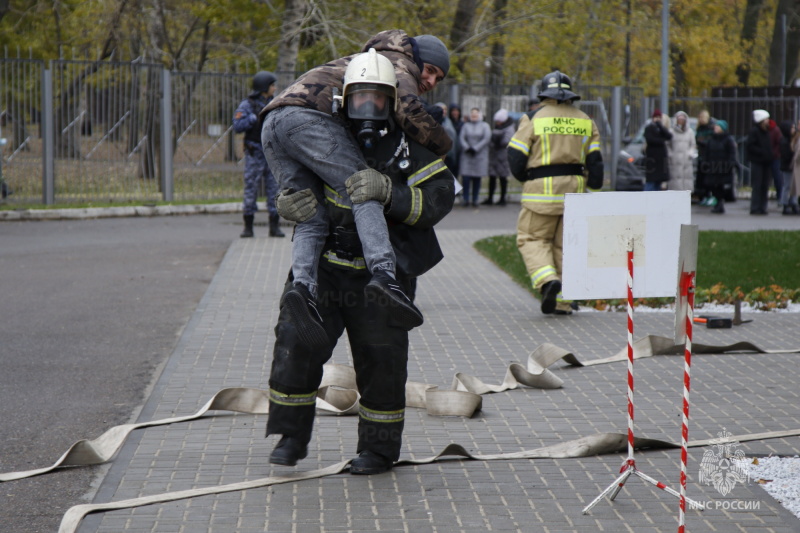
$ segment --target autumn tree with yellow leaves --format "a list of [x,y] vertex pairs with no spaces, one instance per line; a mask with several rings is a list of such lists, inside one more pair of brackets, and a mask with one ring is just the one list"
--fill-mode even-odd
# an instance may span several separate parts
[[[297,73],[339,56],[356,52],[369,36],[384,29],[402,28],[412,35],[430,33],[442,37],[452,52],[451,78],[462,82],[507,81],[532,82],[557,67],[583,84],[640,86],[649,94],[656,94],[660,86],[661,22],[662,0],[573,0],[569,2],[542,0],[361,0],[207,0],[203,2],[188,0],[0,0],[0,44],[7,55],[48,59],[71,56],[128,61],[145,57],[179,70],[210,70],[209,63]],[[670,0],[670,89],[680,94],[699,93],[717,85],[777,85],[785,67],[787,85],[797,78],[800,46],[800,3],[796,0]],[[788,30],[785,37],[780,33],[784,14]],[[784,64],[782,52],[785,41],[787,53]]]

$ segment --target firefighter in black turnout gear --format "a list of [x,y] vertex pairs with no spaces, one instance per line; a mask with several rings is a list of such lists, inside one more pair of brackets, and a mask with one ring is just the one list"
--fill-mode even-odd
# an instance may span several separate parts
[[[360,399],[357,454],[350,467],[351,474],[374,474],[388,471],[400,455],[404,419],[408,353],[408,331],[393,322],[391,308],[364,291],[371,276],[366,266],[352,212],[352,204],[375,199],[384,204],[390,239],[396,255],[397,281],[412,299],[418,278],[443,258],[433,227],[453,208],[455,180],[441,158],[417,143],[409,140],[393,120],[393,114],[380,116],[384,104],[395,110],[394,98],[380,92],[380,83],[360,87],[344,87],[339,114],[358,141],[370,168],[356,173],[347,180],[348,200],[326,185],[325,200],[330,222],[329,236],[321,254],[318,281],[317,309],[330,342],[325,349],[315,350],[301,340],[286,308],[280,308],[270,380],[270,406],[266,435],[283,435],[270,456],[270,463],[292,466],[306,456],[315,414],[315,401],[323,373],[323,366],[330,358],[337,341],[346,328],[350,342]],[[287,211],[295,211],[299,220],[315,210],[317,201],[312,194],[300,190],[283,198],[294,203]],[[378,102],[368,103],[373,88]],[[394,85],[394,80],[379,80],[385,85]],[[285,291],[292,287],[291,273]],[[370,108],[378,111],[371,117]]]

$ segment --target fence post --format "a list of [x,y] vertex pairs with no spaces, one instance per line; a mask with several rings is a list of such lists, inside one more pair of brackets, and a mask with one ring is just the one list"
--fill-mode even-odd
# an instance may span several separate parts
[[621,122],[622,108],[622,86],[616,86],[612,88],[611,111],[612,146],[610,158],[611,178],[610,186],[612,191],[616,190],[617,175],[618,169],[618,160],[621,147],[622,126]]
[[[454,84],[450,86],[450,100],[447,104],[449,110],[449,106],[453,103],[456,103],[460,105],[459,97],[460,95],[460,84]],[[462,118],[464,113],[462,109]]]
[[161,139],[160,146],[160,176],[162,188],[163,200],[167,202],[173,201],[174,193],[173,166],[173,150],[171,104],[171,74],[168,69],[162,68],[162,90],[160,108],[160,125],[161,129],[160,134]]
[[54,205],[54,120],[53,97],[53,88],[52,73],[50,69],[44,69],[42,73],[42,99],[41,106],[42,112],[41,119],[42,123],[43,161],[43,180],[42,184],[43,202],[46,205]]

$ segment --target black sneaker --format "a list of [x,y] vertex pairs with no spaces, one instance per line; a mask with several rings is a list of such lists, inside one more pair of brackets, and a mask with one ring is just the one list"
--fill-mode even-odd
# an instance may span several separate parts
[[300,339],[312,349],[321,349],[329,346],[329,340],[322,323],[322,319],[316,307],[316,302],[310,292],[304,285],[295,283],[292,288],[284,294],[280,304],[281,308],[286,307],[291,321],[297,330]]
[[541,312],[544,314],[552,314],[556,308],[557,302],[557,296],[561,290],[562,286],[560,281],[554,280],[544,284],[541,288],[542,299],[541,304]]
[[408,330],[423,324],[423,315],[404,292],[399,283],[383,270],[379,270],[374,273],[364,290],[368,302],[373,299],[381,305],[392,307],[392,323]]
[[392,461],[378,454],[368,451],[362,451],[359,456],[351,461],[350,468],[350,473],[354,475],[367,475],[383,473],[392,469],[393,465]]
[[298,439],[293,437],[283,436],[273,450],[270,456],[270,463],[287,466],[295,466],[298,461],[307,457],[307,444],[302,442]]

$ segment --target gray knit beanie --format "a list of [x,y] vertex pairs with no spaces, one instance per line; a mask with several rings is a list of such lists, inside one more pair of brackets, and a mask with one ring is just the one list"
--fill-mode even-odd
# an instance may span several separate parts
[[424,63],[428,63],[440,68],[446,77],[450,67],[449,53],[446,46],[438,37],[431,35],[421,35],[414,38],[417,43],[420,60]]

